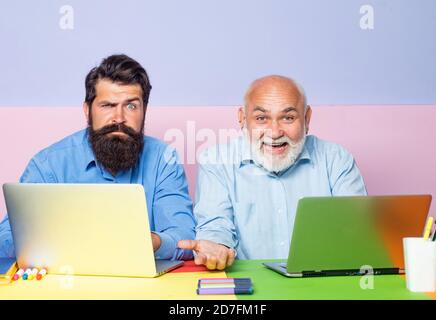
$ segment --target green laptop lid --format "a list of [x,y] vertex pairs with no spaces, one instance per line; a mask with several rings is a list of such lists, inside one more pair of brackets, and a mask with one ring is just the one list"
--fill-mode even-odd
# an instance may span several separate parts
[[288,272],[302,272],[306,271],[366,269],[370,267],[374,269],[383,268],[404,268],[402,241],[403,237],[421,237],[431,202],[431,195],[405,195],[403,196],[368,196],[332,197],[309,197],[300,199],[298,204],[287,267]]

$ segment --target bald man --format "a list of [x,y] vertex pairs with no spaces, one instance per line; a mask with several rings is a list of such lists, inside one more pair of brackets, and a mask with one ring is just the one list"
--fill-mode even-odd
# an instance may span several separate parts
[[198,222],[196,240],[183,240],[178,243],[179,248],[195,250],[195,263],[205,265],[210,269],[223,269],[233,263],[236,255],[240,259],[282,259],[288,256],[290,242],[298,200],[306,196],[323,196],[366,195],[365,184],[351,154],[339,145],[322,140],[308,133],[312,110],[306,103],[306,99],[303,89],[294,80],[281,76],[268,76],[252,82],[245,96],[245,106],[239,109],[239,120],[242,130],[241,136],[226,145],[219,145],[208,149],[201,155],[194,213]]

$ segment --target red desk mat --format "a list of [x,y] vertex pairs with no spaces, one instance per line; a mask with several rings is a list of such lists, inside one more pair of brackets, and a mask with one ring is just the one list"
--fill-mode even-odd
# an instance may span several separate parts
[[208,271],[208,269],[203,265],[195,265],[194,260],[190,260],[188,261],[184,261],[184,265],[173,270],[171,272],[177,273],[178,272],[199,272]]

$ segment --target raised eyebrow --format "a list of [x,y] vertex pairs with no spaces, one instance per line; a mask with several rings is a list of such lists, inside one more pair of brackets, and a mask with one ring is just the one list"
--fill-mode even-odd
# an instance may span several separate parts
[[254,107],[253,112],[258,111],[266,113],[267,111],[267,110],[259,106],[255,106],[257,107]]
[[284,113],[293,112],[298,112],[296,108],[294,107],[289,107],[284,109],[280,112]]
[[128,99],[125,101],[128,103],[136,101],[140,102],[140,98],[139,97],[136,97]]

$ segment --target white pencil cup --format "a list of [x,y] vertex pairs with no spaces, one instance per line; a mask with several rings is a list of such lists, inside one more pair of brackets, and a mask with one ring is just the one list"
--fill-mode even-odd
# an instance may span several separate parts
[[425,240],[422,238],[403,238],[405,266],[407,288],[413,292],[436,292],[436,242],[429,240]]

